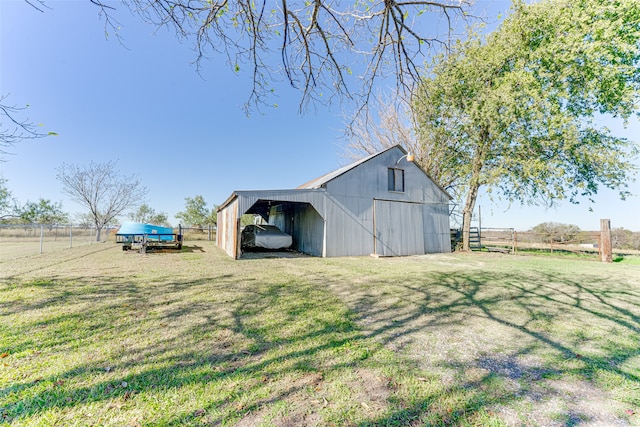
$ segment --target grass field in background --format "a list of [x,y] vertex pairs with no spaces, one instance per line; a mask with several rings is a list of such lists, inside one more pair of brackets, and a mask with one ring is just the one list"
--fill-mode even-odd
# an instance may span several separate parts
[[631,257],[609,265],[586,260],[494,254],[450,254],[395,258],[265,258],[234,261],[208,241],[191,242],[180,252],[148,253],[124,252],[114,243],[95,244],[16,258],[0,250],[0,425],[112,425],[116,426],[195,425],[281,426],[554,425],[640,425],[640,263]]

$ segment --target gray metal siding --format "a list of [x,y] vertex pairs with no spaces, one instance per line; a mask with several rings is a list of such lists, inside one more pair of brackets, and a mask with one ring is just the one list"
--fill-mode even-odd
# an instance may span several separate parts
[[384,256],[399,256],[421,254],[425,254],[424,245],[424,236],[422,214],[423,207],[421,204],[383,200],[374,200],[375,218],[375,248],[376,254]]
[[314,208],[310,205],[296,205],[293,210],[292,233],[296,250],[310,255],[319,256],[323,256],[324,230],[324,220]]
[[[327,192],[338,199],[352,197],[365,198],[370,200],[374,198],[412,202],[435,203],[449,203],[449,196],[442,191],[438,185],[434,182],[416,165],[403,159],[396,165],[397,160],[401,158],[404,154],[401,150],[396,148],[373,158],[368,161],[353,168],[326,184]],[[405,192],[388,191],[388,169],[396,167],[405,170]]]
[[291,234],[290,225],[291,221],[287,221],[288,217],[292,214],[283,209],[281,205],[270,209],[269,216],[269,223],[278,227],[278,228],[286,233]]
[[373,230],[372,199],[367,199],[355,197],[346,197],[340,198],[327,195],[326,213],[327,223],[327,251],[326,256],[352,256],[367,255],[373,253]]
[[[373,253],[374,232],[373,217],[373,199],[382,199],[391,201],[421,203],[425,207],[412,209],[411,213],[415,218],[409,220],[413,228],[423,230],[418,234],[420,242],[407,243],[410,247],[400,250],[394,246],[393,251],[405,253],[450,252],[450,244],[445,236],[449,236],[448,195],[414,164],[402,159],[396,167],[396,162],[405,154],[399,149],[394,149],[373,158],[359,165],[326,183],[328,197],[326,217],[327,227],[328,256],[339,256],[362,255]],[[388,191],[388,168],[397,167],[405,171],[405,192]],[[376,226],[399,234],[398,240],[408,241],[402,230],[394,224],[384,224],[383,221],[392,221],[391,217],[376,218]],[[402,215],[409,214],[403,211]]]
[[448,204],[423,204],[423,211],[424,235],[424,247],[425,253],[446,253],[451,252],[451,247]]

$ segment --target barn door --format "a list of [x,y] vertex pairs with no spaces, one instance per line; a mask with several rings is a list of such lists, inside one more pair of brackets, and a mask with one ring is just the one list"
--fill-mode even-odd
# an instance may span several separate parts
[[396,256],[420,254],[424,254],[424,240],[422,210],[422,204],[374,199],[374,224],[375,254],[383,256]]

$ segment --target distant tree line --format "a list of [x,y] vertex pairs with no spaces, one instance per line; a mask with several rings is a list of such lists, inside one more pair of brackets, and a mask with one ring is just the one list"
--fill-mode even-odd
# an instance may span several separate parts
[[51,224],[69,222],[69,215],[63,211],[61,202],[56,203],[48,199],[40,198],[37,202],[28,201],[21,205],[13,196],[11,192],[7,187],[5,179],[0,178],[0,221],[6,223],[28,223]]
[[[582,243],[588,240],[593,234],[582,230],[576,225],[553,222],[544,222],[530,229],[528,233],[534,234],[529,236],[531,240],[542,243],[572,243],[570,242]],[[620,227],[611,229],[612,237],[612,246],[616,249],[621,249],[640,250],[640,232],[636,232]]]
[[640,250],[640,232],[633,232],[629,230],[622,228],[613,228],[612,231],[612,244],[613,248],[619,249],[623,249]]
[[169,227],[170,225],[167,214],[164,212],[157,212],[151,207],[148,204],[144,203],[139,206],[137,210],[129,213],[128,218],[132,221],[140,223],[145,223]]
[[[217,225],[217,210],[219,206],[214,204],[210,209],[207,205],[207,203],[202,195],[197,195],[194,197],[185,197],[185,207],[184,211],[178,212],[175,217],[181,220],[182,225],[192,228],[198,228],[202,229],[209,225]],[[243,226],[254,223],[255,216],[246,214],[241,216],[241,226]]]

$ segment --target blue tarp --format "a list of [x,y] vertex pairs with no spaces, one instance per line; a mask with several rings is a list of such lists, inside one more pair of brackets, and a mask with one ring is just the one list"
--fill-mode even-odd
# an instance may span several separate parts
[[123,235],[127,236],[132,235],[147,235],[149,240],[155,240],[170,241],[174,240],[173,232],[173,228],[154,225],[144,223],[124,222],[121,226],[116,235]]

